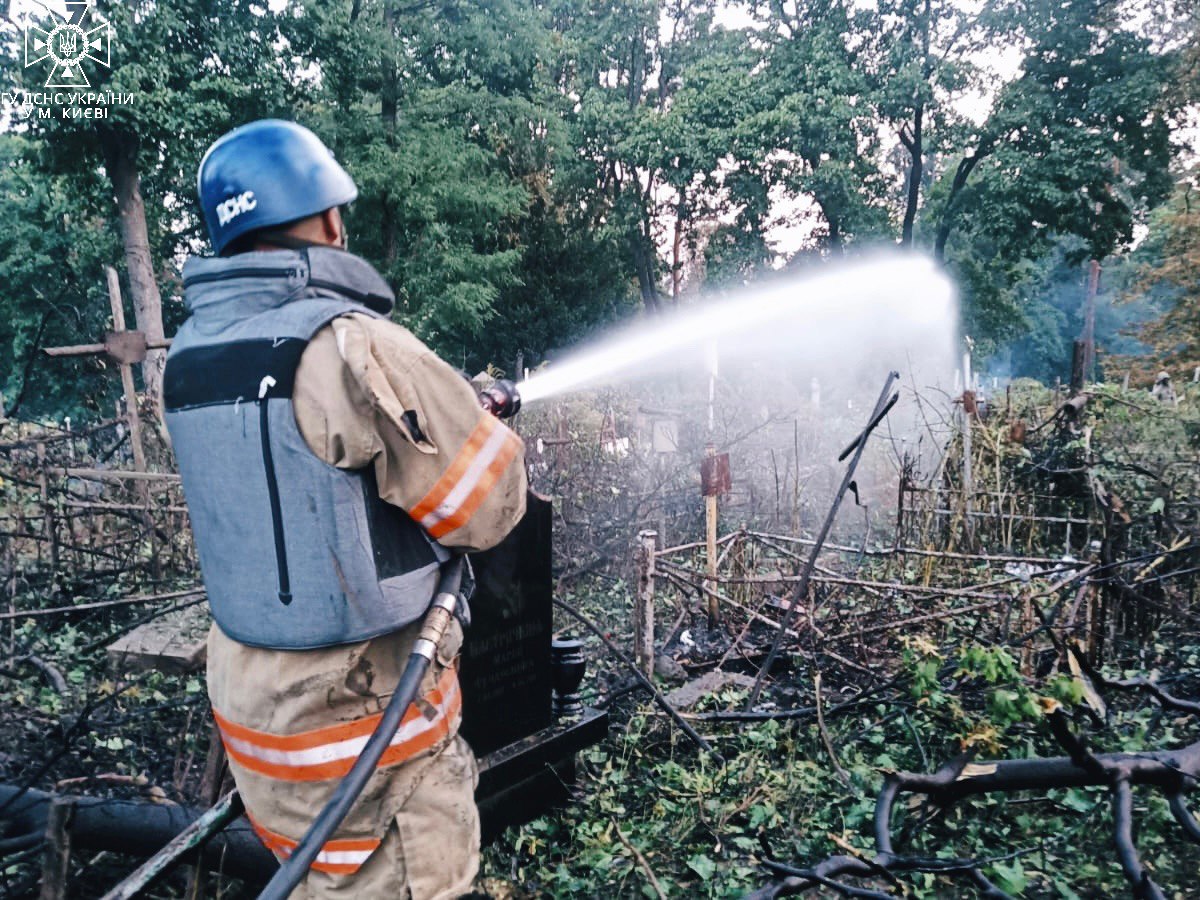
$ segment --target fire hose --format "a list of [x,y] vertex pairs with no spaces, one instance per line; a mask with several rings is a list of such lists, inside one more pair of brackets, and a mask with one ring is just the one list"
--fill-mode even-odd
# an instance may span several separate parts
[[285,860],[261,894],[258,900],[284,900],[305,876],[314,860],[349,812],[375,770],[380,759],[398,730],[404,714],[415,698],[456,607],[463,574],[464,556],[457,554],[442,566],[434,599],[400,680],[382,715],[381,721],[350,770],[297,846]]

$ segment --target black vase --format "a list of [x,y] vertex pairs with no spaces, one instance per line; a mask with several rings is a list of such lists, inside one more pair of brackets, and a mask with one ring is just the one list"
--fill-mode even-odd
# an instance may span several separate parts
[[582,641],[574,639],[552,640],[552,681],[553,685],[552,710],[556,719],[565,720],[577,719],[582,716],[583,706],[578,691],[584,675],[586,666]]

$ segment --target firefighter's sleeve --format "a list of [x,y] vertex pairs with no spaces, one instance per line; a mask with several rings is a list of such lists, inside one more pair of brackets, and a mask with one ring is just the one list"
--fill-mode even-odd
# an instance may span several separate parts
[[339,317],[316,335],[304,353],[297,373],[293,398],[298,426],[312,450],[328,463],[345,469],[373,465],[381,498],[405,510],[444,546],[478,551],[495,545],[514,527],[524,513],[526,480],[521,438],[482,408],[470,383],[399,324],[360,315]]

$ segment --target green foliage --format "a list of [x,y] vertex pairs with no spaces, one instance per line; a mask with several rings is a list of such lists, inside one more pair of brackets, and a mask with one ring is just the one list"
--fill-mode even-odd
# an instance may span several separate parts
[[94,171],[46,177],[34,161],[44,148],[42,140],[10,133],[0,135],[0,195],[6,198],[7,225],[0,232],[0,386],[0,394],[10,414],[33,418],[55,414],[82,417],[112,414],[108,402],[116,394],[99,361],[49,360],[41,355],[40,347],[88,342],[103,335],[109,309],[101,275],[103,265],[115,259],[119,251],[115,235],[104,227],[104,185]]
[[[752,857],[761,851],[761,839],[804,813],[779,804],[789,792],[816,789],[822,773],[819,768],[799,757],[797,741],[789,729],[774,722],[747,730],[737,741],[727,767],[719,768],[703,763],[672,741],[651,753],[650,748],[664,740],[659,729],[646,717],[636,716],[627,723],[624,734],[607,745],[585,752],[582,757],[590,791],[586,809],[564,810],[561,815],[536,821],[511,835],[517,879],[557,897],[590,897],[610,890],[623,897],[641,893],[647,880],[625,843],[637,846],[671,896],[735,897],[758,878]],[[498,853],[489,850],[489,860],[499,862]]]
[[[950,255],[953,266],[973,299],[962,327],[967,334],[986,336],[976,344],[978,355],[991,358],[989,366],[993,371],[1008,371],[1049,383],[1069,380],[1072,343],[1083,331],[1083,309],[1088,288],[1089,265],[1076,261],[1085,242],[1077,236],[1065,236],[1055,239],[1049,251],[1038,258],[1011,262],[993,256],[980,258],[979,254],[986,245],[982,239],[971,247],[951,246]],[[1149,347],[1135,336],[1161,314],[1162,298],[1150,297],[1122,301],[1136,272],[1136,255],[1111,257],[1105,261],[1095,302],[1095,327],[1107,377],[1124,375],[1127,358],[1146,353]]]
[[[992,33],[1020,34],[1029,42],[1020,75],[1000,88],[986,122],[963,142],[962,156],[952,155],[946,173],[929,191],[931,206],[951,269],[964,282],[966,331],[981,340],[984,353],[1023,338],[1014,350],[1023,374],[1047,378],[1068,366],[1070,341],[1080,333],[1075,311],[1081,307],[1085,289],[1079,267],[1086,259],[1105,259],[1128,248],[1144,212],[1162,201],[1171,187],[1172,128],[1181,107],[1171,88],[1178,57],[1155,47],[1149,37],[1120,21],[1112,4],[1101,0],[1077,0],[1071,3],[1000,4],[987,19]],[[1111,295],[1101,298],[1097,333],[1113,353],[1139,352],[1138,345],[1121,344],[1122,315],[1111,313]],[[1068,270],[1080,283],[1068,304],[1058,282]],[[1120,285],[1122,274],[1104,282]]]
[[532,134],[539,114],[533,100],[544,89],[538,73],[543,51],[532,15],[516,4],[444,4],[444,15],[430,15],[427,9],[384,3],[361,3],[353,7],[310,2],[297,9],[284,28],[304,65],[325,76],[299,107],[299,117],[317,122],[359,185],[360,197],[348,218],[353,250],[374,263],[394,286],[399,299],[397,316],[420,337],[459,364],[487,362],[471,345],[484,334],[501,292],[518,287],[522,251],[517,232],[531,198],[520,176],[531,172],[547,155],[552,133]]
[[976,225],[992,235],[1004,253],[1015,258],[1040,254],[1056,235],[1074,234],[1086,241],[1074,259],[1103,258],[1129,243],[1137,210],[1161,201],[1170,187],[1171,135],[1166,118],[1174,113],[1165,100],[1170,74],[1169,60],[1152,52],[1147,40],[1123,29],[1101,34],[1105,22],[1100,3],[1075,2],[1033,19],[1035,43],[1025,58],[1022,76],[1001,89],[983,140],[992,151],[959,201],[960,207],[987,211],[987,215],[973,218]]
[[[1195,720],[1160,711],[1143,696],[1101,690],[1109,709],[1104,725],[1083,706],[1086,689],[1042,634],[1031,647],[1017,639],[1028,627],[1021,618],[1022,600],[1048,590],[1062,574],[1044,572],[992,589],[1011,592],[1010,644],[984,641],[1004,612],[940,617],[858,643],[854,662],[871,664],[874,674],[842,669],[837,677],[856,686],[894,684],[885,697],[837,712],[836,662],[813,645],[823,668],[826,730],[849,785],[836,773],[812,716],[786,722],[735,725],[704,720],[697,726],[730,762],[716,771],[648,704],[635,708],[618,699],[609,742],[581,756],[581,796],[570,806],[509,833],[485,854],[484,874],[513,879],[530,891],[553,896],[652,896],[647,865],[669,897],[738,897],[769,880],[757,863],[765,857],[807,866],[843,849],[832,837],[869,852],[875,795],[887,770],[929,772],[969,751],[976,762],[1064,755],[1046,723],[1045,711],[1060,705],[1096,752],[1175,748],[1197,739]],[[977,796],[946,807],[904,796],[897,805],[893,830],[897,852],[927,857],[983,859],[987,876],[1008,892],[1027,897],[1123,896],[1128,887],[1111,851],[1110,799],[1103,787]],[[995,445],[1003,469],[1018,468],[1031,480],[1030,493],[1046,494],[1058,467],[1047,446],[1070,445],[1059,462],[1069,471],[1086,461],[1104,484],[1120,495],[1132,520],[1129,548],[1167,546],[1173,538],[1162,517],[1191,523],[1190,498],[1196,496],[1192,405],[1164,411],[1141,393],[1106,385],[1096,391],[1073,430],[1047,425],[1018,446],[984,433],[989,428],[1005,434],[1010,420],[997,408],[976,430],[979,445]],[[1194,694],[1192,671],[1200,658],[1187,618],[1163,621],[1158,637],[1142,642],[1133,638],[1105,651],[1117,663],[1105,674],[1121,678],[1158,669],[1183,696]],[[1160,883],[1185,892],[1198,859],[1154,791],[1137,790],[1137,846]],[[856,560],[862,579],[959,588],[993,579],[994,569],[947,559]],[[592,615],[620,646],[630,646],[627,581],[582,581],[566,599]],[[575,522],[613,488],[627,489],[597,462],[562,501],[563,518]],[[812,707],[813,670],[807,653],[797,653],[777,680],[779,706]],[[1054,391],[1027,381],[1013,385],[1010,414],[1036,426],[1061,403]],[[599,643],[588,638],[587,700],[593,703],[625,678]],[[613,397],[580,399],[566,417],[577,444],[593,443],[605,408],[621,406]],[[902,874],[905,885],[918,897],[974,897],[971,886],[939,876]],[[962,599],[887,597],[898,620],[936,610],[949,613]],[[1009,551],[1057,557],[1063,550],[1058,529]],[[698,711],[741,709],[745,692],[726,690],[701,702]],[[838,603],[852,616],[872,600],[851,590],[822,597],[825,610]],[[1061,622],[1076,594],[1073,588],[1039,600]],[[1191,565],[1184,557],[1151,558],[1138,565]],[[1074,514],[1083,515],[1092,501],[1089,495],[1072,499]],[[1186,587],[1171,602],[1185,603]]]
[[[166,271],[186,253],[205,250],[206,242],[193,197],[196,167],[203,151],[219,134],[240,123],[272,114],[297,118],[313,127],[334,148],[359,183],[361,199],[347,215],[354,248],[378,267],[397,289],[400,319],[455,363],[476,368],[524,349],[531,362],[628,308],[630,274],[623,231],[596,223],[597,213],[579,201],[584,184],[572,173],[573,152],[560,118],[570,105],[550,80],[557,50],[545,12],[519,3],[438,3],[436,15],[424,7],[390,3],[304,4],[275,13],[241,1],[180,3],[117,5],[97,10],[114,23],[113,65],[96,87],[134,94],[134,104],[112,108],[108,121],[20,120],[31,140],[8,143],[9,214],[29,229],[7,236],[13,278],[0,300],[7,317],[0,339],[15,352],[4,355],[0,378],[9,405],[19,398],[18,414],[80,412],[80,401],[64,399],[79,384],[68,375],[84,370],[97,374],[97,401],[107,387],[99,363],[36,365],[29,371],[50,376],[22,393],[26,364],[40,344],[94,342],[104,331],[103,265],[120,259],[110,187],[101,175],[117,155],[131,153],[139,170],[154,270]],[[3,71],[20,71],[20,34],[11,28],[5,35]],[[65,286],[43,328],[39,295],[56,282]],[[57,233],[83,269],[59,273],[66,251],[46,244]],[[165,303],[168,334],[184,316],[181,302]],[[44,199],[61,195],[71,218]],[[64,307],[82,312],[71,324],[61,312]]]
[[845,242],[885,235],[889,231],[887,211],[883,203],[884,182],[877,159],[879,120],[871,104],[875,95],[870,73],[861,63],[869,57],[853,48],[869,33],[865,19],[852,15],[846,4],[822,0],[797,5],[796,14],[770,38],[766,48],[759,106],[744,126],[767,189],[777,188],[796,201],[809,195],[818,205],[826,224],[820,235],[835,249]]
[[[707,725],[728,761],[724,768],[710,765],[648,709],[636,710],[603,744],[580,755],[583,797],[560,811],[512,831],[485,852],[483,872],[554,897],[654,896],[644,867],[628,848],[635,846],[669,897],[738,897],[766,882],[758,861],[767,857],[809,864],[843,850],[832,837],[868,851],[875,796],[884,770],[926,771],[925,757],[949,760],[966,747],[988,757],[1062,754],[1041,725],[1040,695],[1078,703],[1078,688],[1061,676],[1039,686],[1022,677],[1012,656],[1002,649],[967,644],[957,656],[951,678],[932,678],[910,707],[881,704],[829,722],[830,737],[851,780],[849,790],[841,785],[812,722],[766,722],[737,728]],[[894,813],[898,852],[937,857],[986,859],[985,872],[1004,889],[1020,896],[1117,896],[1125,889],[1123,876],[1108,852],[1108,801],[1102,790],[1070,788],[1016,802],[999,795],[984,795],[941,810],[901,800]],[[1190,859],[1161,800],[1148,793],[1137,841],[1162,882],[1187,884]],[[916,897],[971,896],[963,883],[920,873],[903,879]],[[1152,715],[1144,708],[1123,719],[1117,749],[1145,749]],[[1148,737],[1157,746],[1186,739],[1168,730]],[[713,707],[738,706],[738,696],[710,700]],[[910,659],[920,664],[932,657],[918,646]]]
[[1170,199],[1151,216],[1147,237],[1134,254],[1135,276],[1126,288],[1126,303],[1152,297],[1162,309],[1161,314],[1142,326],[1138,335],[1151,344],[1160,356],[1159,365],[1166,366],[1185,378],[1198,361],[1194,336],[1200,332],[1200,197],[1198,190],[1200,170],[1194,169],[1178,182]]
[[[170,3],[97,4],[96,13],[113,23],[112,68],[91,67],[94,90],[134,95],[131,103],[108,105],[106,120],[23,116],[13,109],[4,152],[5,178],[20,181],[4,191],[6,220],[15,226],[3,236],[5,265],[11,275],[0,294],[0,320],[13,331],[0,337],[17,352],[0,355],[0,389],[19,415],[108,415],[106,399],[116,393],[103,374],[104,361],[42,361],[31,369],[24,364],[42,346],[97,342],[111,324],[102,266],[113,265],[124,271],[125,252],[113,198],[113,167],[118,159],[128,159],[136,169],[145,206],[150,269],[161,273],[184,251],[200,246],[200,224],[194,202],[195,169],[207,144],[234,125],[285,110],[285,84],[271,48],[277,37],[274,16],[257,4],[231,0],[180,0]],[[21,30],[7,27],[0,38],[0,72],[12,82],[35,88],[33,70],[23,71]],[[168,335],[183,318],[182,303],[164,303]],[[34,377],[26,384],[26,368]]]
[[[105,393],[97,363],[34,365],[35,390],[21,392],[33,343],[94,341],[104,321],[100,264],[118,261],[118,227],[105,178],[118,158],[135,160],[145,203],[151,269],[170,287],[178,260],[206,245],[191,192],[199,156],[216,136],[236,124],[267,115],[293,116],[312,126],[345,162],[361,187],[348,219],[354,248],[384,272],[402,299],[398,317],[455,363],[474,369],[494,361],[507,368],[519,350],[531,364],[641,304],[656,309],[674,292],[733,288],[781,261],[770,245],[777,224],[807,224],[806,255],[894,237],[911,213],[915,243],[944,255],[963,286],[965,327],[986,353],[1026,337],[1014,360],[1045,376],[1059,360],[1076,325],[1060,277],[1085,257],[1118,253],[1171,186],[1172,135],[1189,93],[1177,87],[1197,56],[1185,29],[1166,24],[1140,34],[1109,0],[1003,0],[973,12],[946,0],[893,0],[867,7],[831,0],[750,4],[757,28],[727,29],[713,0],[525,3],[471,0],[302,2],[274,11],[250,0],[173,0],[167,3],[100,4],[114,26],[113,68],[97,71],[97,87],[136,95],[101,121],[13,118],[8,150],[10,219],[24,223],[5,241],[22,261],[1,296],[4,396],[28,414],[85,410],[66,396],[82,371]],[[1024,54],[1018,76],[997,86],[976,63],[978,49],[1003,43]],[[23,79],[19,30],[6,29],[0,68],[14,82]],[[962,98],[994,91],[994,103],[982,123],[963,116]],[[42,330],[36,291],[60,282],[64,291]],[[182,319],[183,306],[166,291],[167,333]],[[1098,323],[1104,335],[1132,321],[1112,313]],[[59,279],[57,260],[72,253],[71,275]],[[1164,268],[1155,296],[1176,290]],[[1137,352],[1138,346],[1109,340],[1110,353]],[[923,168],[909,199],[915,151]]]

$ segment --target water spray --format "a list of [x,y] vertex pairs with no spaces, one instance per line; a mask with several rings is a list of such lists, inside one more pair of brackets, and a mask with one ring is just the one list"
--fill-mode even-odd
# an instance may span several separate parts
[[953,370],[957,338],[957,303],[953,285],[932,260],[913,254],[881,254],[848,263],[827,264],[798,277],[778,278],[747,287],[726,300],[692,306],[630,324],[612,336],[583,349],[484,400],[485,408],[505,409],[600,384],[608,384],[630,376],[677,368],[684,360],[702,362],[718,343],[722,359],[761,359],[771,355],[842,373],[857,364],[856,381],[873,380],[879,370],[925,368],[935,382],[948,377]]

